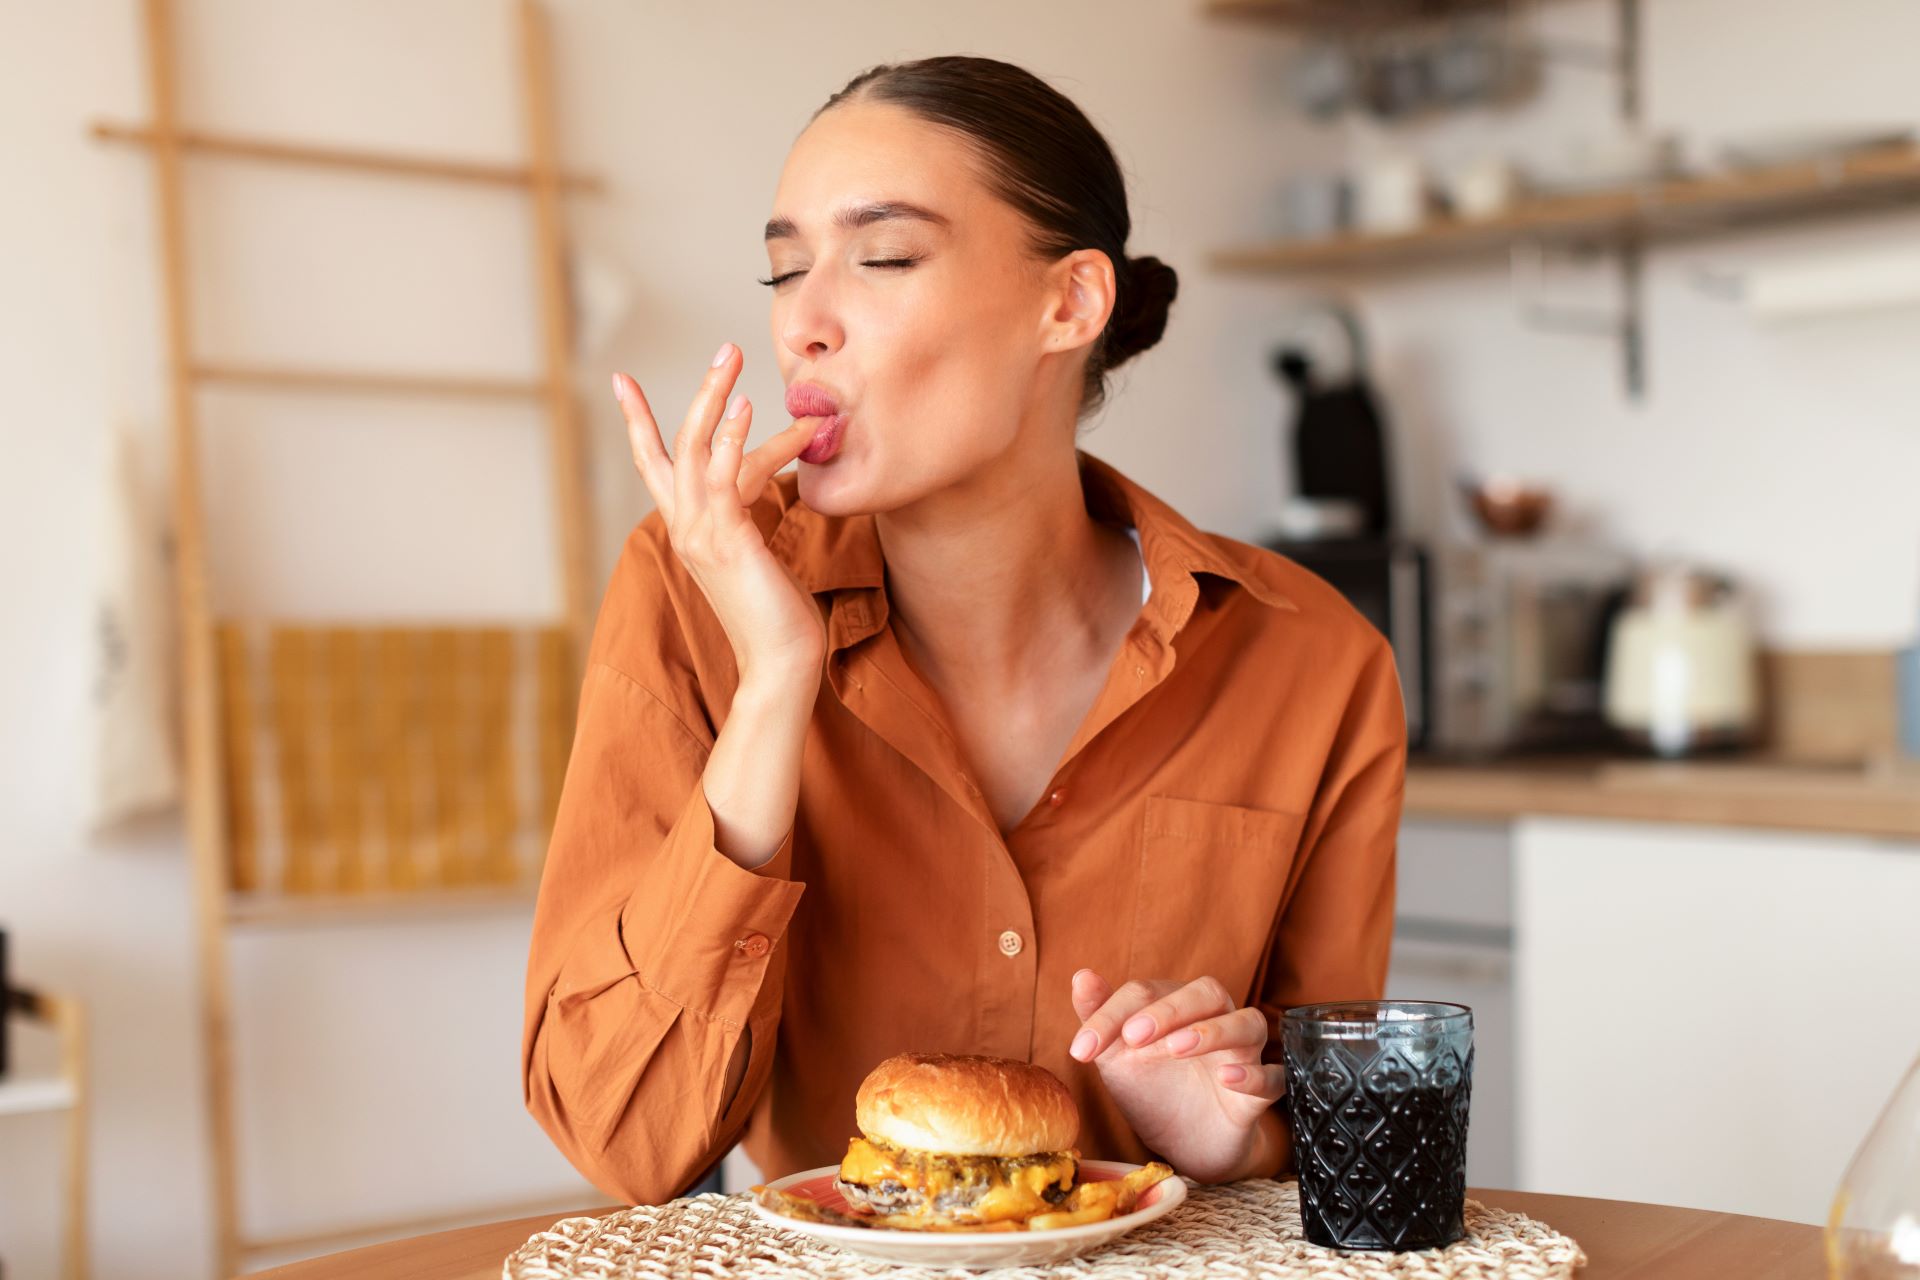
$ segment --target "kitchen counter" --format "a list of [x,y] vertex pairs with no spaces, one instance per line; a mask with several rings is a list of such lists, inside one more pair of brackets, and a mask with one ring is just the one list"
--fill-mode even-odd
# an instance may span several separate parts
[[1920,763],[1902,760],[1850,766],[1805,764],[1760,757],[1683,761],[1565,758],[1467,763],[1416,758],[1408,769],[1405,805],[1406,816],[1503,820],[1534,814],[1872,835],[1920,840]]

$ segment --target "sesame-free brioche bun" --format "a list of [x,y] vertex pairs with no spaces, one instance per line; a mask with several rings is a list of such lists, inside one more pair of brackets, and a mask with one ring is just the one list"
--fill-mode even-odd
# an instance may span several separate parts
[[901,1054],[879,1063],[860,1086],[856,1098],[856,1123],[867,1138],[902,1148],[950,1155],[1015,1157],[1069,1149],[1078,1135],[1078,1108],[1064,1084],[1047,1069],[1024,1061],[972,1055]]

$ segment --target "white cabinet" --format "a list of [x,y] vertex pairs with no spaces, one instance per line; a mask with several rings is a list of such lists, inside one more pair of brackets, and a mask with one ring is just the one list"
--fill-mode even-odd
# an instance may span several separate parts
[[1920,846],[1858,837],[1530,817],[1514,826],[1520,1185],[1530,1190],[1666,1203],[1814,1222],[1823,1221],[1846,1162],[1920,1048]]
[[1467,1178],[1474,1187],[1511,1188],[1516,1184],[1516,1165],[1512,988],[1509,959],[1505,948],[1463,945],[1457,941],[1431,942],[1405,936],[1395,938],[1387,995],[1391,998],[1441,1000],[1467,1005],[1474,1013],[1474,1062],[1469,1121]]
[[1410,819],[1403,824],[1397,860],[1396,928],[1386,993],[1389,997],[1451,1001],[1474,1010],[1474,1063],[1468,1143],[1468,1182],[1475,1187],[1514,1187],[1516,1175],[1514,1041],[1511,959],[1510,831],[1507,825]]

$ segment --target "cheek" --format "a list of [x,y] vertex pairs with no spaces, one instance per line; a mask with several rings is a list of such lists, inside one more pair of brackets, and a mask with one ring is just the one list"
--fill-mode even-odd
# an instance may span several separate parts
[[1009,282],[993,278],[958,287],[944,276],[878,301],[867,314],[848,318],[849,354],[858,349],[864,415],[858,413],[849,455],[857,464],[817,480],[837,498],[887,506],[951,482],[989,461],[1015,442],[1031,387],[1033,326],[1030,300]]
[[928,431],[947,437],[958,429],[991,436],[999,426],[1012,434],[1027,388],[1026,372],[1032,359],[1030,326],[1023,314],[1001,290],[991,287],[941,291],[937,298],[928,298],[880,340],[886,356],[890,398],[916,436]]

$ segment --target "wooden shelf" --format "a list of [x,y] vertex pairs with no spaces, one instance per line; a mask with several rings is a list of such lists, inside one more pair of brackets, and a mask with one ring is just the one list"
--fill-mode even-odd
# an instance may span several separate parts
[[66,1110],[74,1105],[77,1095],[72,1082],[66,1079],[49,1077],[8,1080],[0,1080],[0,1115],[13,1115]]
[[189,375],[198,384],[218,384],[276,390],[384,394],[413,394],[506,399],[538,399],[546,395],[550,388],[532,379],[506,379],[446,374],[411,375],[407,374],[223,364],[200,362],[192,366]]
[[1448,218],[1402,234],[1349,233],[1331,237],[1215,251],[1208,262],[1216,270],[1238,272],[1349,272],[1414,265],[1505,250],[1518,243],[1569,245],[1668,241],[1738,228],[1920,202],[1920,147],[1905,145],[1828,159],[1572,195],[1526,199],[1494,217],[1474,220]]
[[[319,166],[398,176],[419,177],[530,189],[536,180],[532,168],[525,165],[503,164],[374,151],[199,130],[176,128],[173,132],[179,146],[187,152],[262,161]],[[92,136],[99,140],[152,148],[157,134],[150,125],[98,120],[91,125]],[[592,174],[565,173],[557,175],[558,184],[569,193],[603,195],[606,189],[603,180]]]
[[1242,20],[1250,20],[1303,31],[1335,31],[1404,26],[1450,18],[1478,12],[1503,11],[1511,7],[1510,0],[1205,0],[1204,11],[1208,17]]

